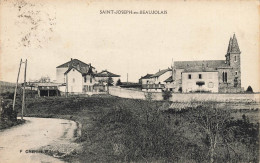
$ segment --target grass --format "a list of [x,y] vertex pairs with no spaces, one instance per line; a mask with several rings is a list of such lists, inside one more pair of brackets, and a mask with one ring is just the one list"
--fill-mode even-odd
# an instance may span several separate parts
[[8,121],[10,120],[2,121],[0,123],[0,130],[7,129],[14,126],[23,124],[24,122],[25,124],[25,120],[18,119],[15,121]]
[[[200,126],[192,123],[187,117],[193,117],[192,112],[187,109],[177,112],[160,111],[157,109],[168,102],[162,101],[149,101],[119,98],[107,95],[97,96],[89,97],[60,97],[30,98],[26,99],[26,105],[25,116],[56,118],[62,118],[76,121],[82,123],[81,134],[81,138],[76,141],[82,144],[83,150],[79,153],[73,154],[64,158],[67,162],[208,162],[208,138],[201,130]],[[231,151],[228,157],[223,146],[219,146],[216,151],[215,159],[219,162],[225,162],[226,157],[237,162],[258,162],[258,134],[254,136],[258,120],[258,109],[250,110],[241,110],[236,108],[234,103],[224,104],[220,104],[219,108],[224,106],[224,110],[229,110],[231,115],[230,119],[234,122],[232,125],[239,128],[243,134],[238,138],[233,138],[230,143],[233,148],[235,147],[235,152]],[[245,129],[250,127],[252,131],[252,135],[245,135],[248,131]],[[245,104],[242,106],[251,105],[255,107],[255,104]],[[240,127],[242,123],[246,128]],[[20,108],[19,102],[16,107]],[[244,122],[242,116],[246,117]],[[239,158],[235,156],[239,154]],[[233,160],[235,158],[240,160]]]

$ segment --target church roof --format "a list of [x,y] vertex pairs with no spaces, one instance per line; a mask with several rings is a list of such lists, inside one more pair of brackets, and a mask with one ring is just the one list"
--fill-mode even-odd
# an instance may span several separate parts
[[203,60],[199,61],[175,61],[174,63],[174,67],[177,69],[193,69],[197,68],[212,69],[212,68],[215,69],[219,67],[225,67],[229,66],[225,63],[226,61],[224,60]]
[[227,52],[228,54],[231,50],[232,42],[232,37],[230,37],[228,48]]
[[239,48],[237,40],[235,34],[233,36],[232,43],[230,49],[230,51],[228,52],[233,53],[241,53]]

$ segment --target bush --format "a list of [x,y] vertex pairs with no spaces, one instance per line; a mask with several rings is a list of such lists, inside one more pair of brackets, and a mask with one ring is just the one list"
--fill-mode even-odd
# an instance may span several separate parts
[[165,91],[163,91],[162,94],[164,100],[169,100],[172,96],[172,92],[167,90]]
[[253,93],[253,90],[251,86],[248,86],[247,90],[245,91],[248,93]]

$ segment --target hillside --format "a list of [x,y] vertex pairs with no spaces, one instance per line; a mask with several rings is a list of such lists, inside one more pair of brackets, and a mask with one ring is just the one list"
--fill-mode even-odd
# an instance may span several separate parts
[[[81,138],[77,141],[83,146],[83,151],[63,158],[69,162],[206,162],[210,162],[209,154],[214,154],[211,158],[219,162],[258,162],[259,150],[259,137],[258,133],[259,124],[255,121],[259,118],[251,115],[257,115],[259,112],[257,108],[248,110],[243,107],[231,109],[229,104],[223,108],[217,110],[206,104],[203,106],[188,108],[178,111],[170,110],[160,111],[162,106],[167,106],[167,101],[153,101],[126,99],[105,95],[104,96],[80,97],[58,97],[27,99],[26,102],[25,116],[46,117],[51,117],[69,119],[77,121],[82,124]],[[217,129],[217,146],[213,148],[214,152],[210,152],[211,145],[210,138],[216,133],[215,129]],[[214,128],[215,125],[209,126],[209,131],[205,132],[204,125],[206,125],[204,116],[212,124],[218,123],[222,129]]]
[[10,92],[14,92],[16,84],[14,83],[2,81],[0,81],[0,93]]

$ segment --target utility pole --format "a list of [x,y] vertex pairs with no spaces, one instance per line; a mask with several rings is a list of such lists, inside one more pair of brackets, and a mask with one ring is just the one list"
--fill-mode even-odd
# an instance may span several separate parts
[[17,78],[15,90],[14,94],[13,105],[13,112],[15,110],[15,106],[16,98],[17,90],[19,78],[20,70],[22,62],[22,60],[21,58],[18,72]]
[[68,97],[68,77],[66,73],[66,87],[65,96]]
[[23,93],[22,106],[22,111],[21,118],[23,121],[23,114],[25,107],[25,92],[26,78],[26,74],[27,64],[27,60],[26,58],[25,64],[24,77]]

